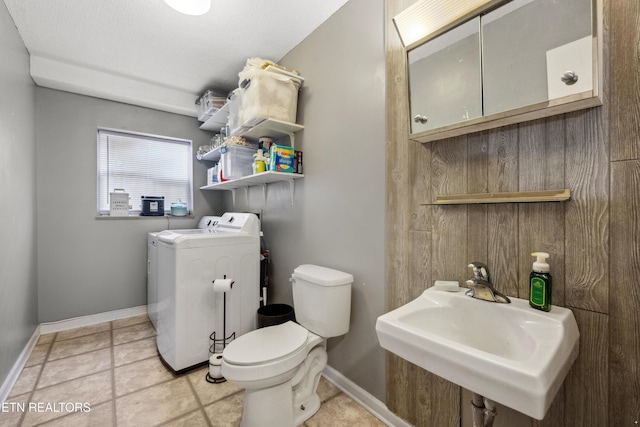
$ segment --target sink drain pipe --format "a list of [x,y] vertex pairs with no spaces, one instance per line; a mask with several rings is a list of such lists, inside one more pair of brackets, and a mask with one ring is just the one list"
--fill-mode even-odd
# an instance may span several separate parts
[[496,408],[496,404],[491,400],[476,393],[472,393],[472,401],[473,427],[492,427],[497,413]]

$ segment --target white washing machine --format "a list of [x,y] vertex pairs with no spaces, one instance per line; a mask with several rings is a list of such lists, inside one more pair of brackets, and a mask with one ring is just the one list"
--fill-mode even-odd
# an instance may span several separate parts
[[[158,307],[157,289],[158,287],[158,255],[157,246],[158,248],[157,235],[161,232],[152,232],[148,234],[147,280],[147,307],[148,315],[155,329],[157,329]],[[197,229],[205,233],[216,225],[222,217],[216,216],[203,216],[198,223]],[[194,232],[192,230],[174,230],[177,232]]]
[[[259,306],[260,268],[260,224],[256,215],[247,213],[225,213],[213,227],[188,230],[167,230],[157,233],[157,345],[158,351],[165,364],[175,372],[179,373],[208,362],[209,358],[210,335],[215,331],[216,338],[223,337],[223,324],[227,337],[233,333],[237,337],[256,328],[256,313]],[[213,292],[213,280],[226,278],[235,282],[228,292]],[[226,321],[223,321],[223,306],[226,306]]]

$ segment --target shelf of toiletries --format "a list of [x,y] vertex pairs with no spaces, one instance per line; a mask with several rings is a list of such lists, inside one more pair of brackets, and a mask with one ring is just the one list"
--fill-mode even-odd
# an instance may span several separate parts
[[[227,181],[214,183],[201,187],[200,190],[234,190],[238,188],[246,188],[260,185],[266,188],[266,184],[278,182],[289,182],[290,186],[293,204],[294,184],[294,180],[305,177],[300,173],[283,172],[273,171],[266,171],[261,173],[249,175]],[[275,141],[288,137],[290,141],[291,148],[295,148],[295,133],[303,129],[304,126],[272,119],[267,119],[250,128],[241,128],[234,133],[234,136],[240,136],[248,141],[257,142],[259,138],[268,137]],[[199,157],[200,161],[220,162],[224,146],[219,146],[215,148]],[[266,201],[266,189],[265,192],[265,203]],[[247,150],[243,147],[238,148]]]
[[249,58],[244,68],[239,74],[239,86],[229,93],[223,105],[212,90],[206,91],[195,103],[200,108],[211,106],[208,110],[198,111],[198,120],[203,121],[199,129],[217,132],[211,142],[212,149],[202,155],[200,150],[208,150],[206,146],[200,147],[196,156],[198,160],[219,163],[207,170],[207,185],[200,190],[231,190],[235,201],[235,189],[244,187],[248,196],[249,187],[262,186],[266,204],[267,184],[282,181],[289,183],[293,205],[294,181],[302,177],[302,152],[295,152],[295,134],[305,127],[295,123],[296,119],[299,89],[305,79],[299,73],[258,58]]
[[560,202],[569,200],[571,196],[570,189],[561,189],[557,190],[549,190],[531,191],[509,192],[481,193],[467,194],[441,195],[436,196],[436,202],[424,205],[445,205],[470,204],[516,203],[549,202]]

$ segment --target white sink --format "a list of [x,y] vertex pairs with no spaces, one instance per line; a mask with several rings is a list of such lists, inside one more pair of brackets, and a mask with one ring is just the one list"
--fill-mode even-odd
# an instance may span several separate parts
[[579,333],[573,313],[568,309],[554,305],[549,313],[531,309],[527,300],[511,298],[511,304],[489,302],[472,298],[463,294],[466,289],[450,292],[430,288],[414,300],[377,318],[376,330],[380,344],[385,349],[427,370],[460,386],[539,420],[543,418],[578,354]]

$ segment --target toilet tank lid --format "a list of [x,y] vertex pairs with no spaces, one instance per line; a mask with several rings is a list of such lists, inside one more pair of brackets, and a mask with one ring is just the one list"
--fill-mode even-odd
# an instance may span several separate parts
[[324,286],[336,286],[349,284],[353,284],[353,277],[351,274],[329,268],[308,264],[298,266],[294,271],[292,276],[316,284]]

